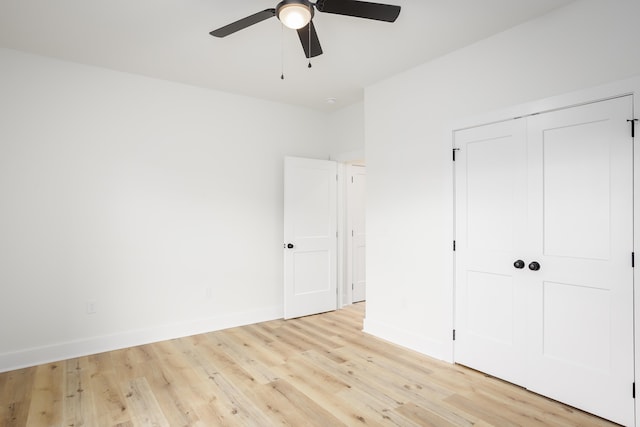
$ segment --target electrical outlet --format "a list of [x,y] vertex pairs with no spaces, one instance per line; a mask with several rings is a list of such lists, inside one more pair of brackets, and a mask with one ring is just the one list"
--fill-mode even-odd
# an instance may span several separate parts
[[86,310],[87,314],[95,314],[96,312],[96,301],[90,300],[91,301],[87,301],[86,308]]

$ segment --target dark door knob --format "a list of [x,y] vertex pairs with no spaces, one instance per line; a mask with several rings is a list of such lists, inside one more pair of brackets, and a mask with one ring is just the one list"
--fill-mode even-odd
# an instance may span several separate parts
[[294,245],[292,243],[288,243],[286,247],[289,249],[295,248],[294,247]]
[[538,262],[534,261],[529,264],[528,268],[533,271],[536,271],[540,269],[540,264]]
[[513,265],[517,269],[523,269],[525,266],[525,264],[523,260],[516,260]]

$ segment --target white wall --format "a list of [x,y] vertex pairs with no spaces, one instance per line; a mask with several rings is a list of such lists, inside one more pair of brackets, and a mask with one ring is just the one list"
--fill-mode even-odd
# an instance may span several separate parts
[[[327,158],[332,148],[325,134],[327,115],[314,111],[0,49],[0,284],[2,303],[0,318],[0,371],[41,362],[282,316],[283,160],[284,155]],[[87,314],[86,302],[94,300],[96,314]],[[280,117],[287,117],[286,133],[279,130]]]
[[365,95],[365,126],[367,170],[367,310],[365,330],[387,339],[437,357],[450,360],[453,299],[451,292],[452,268],[452,234],[451,141],[447,131],[455,120],[640,74],[640,55],[635,53],[640,35],[640,3],[636,0],[580,0],[554,12],[367,88]]
[[364,102],[359,102],[340,109],[334,112],[329,116],[328,125],[328,138],[332,145],[331,152],[331,158],[340,162],[347,162],[364,159],[364,148],[365,144],[364,129]]

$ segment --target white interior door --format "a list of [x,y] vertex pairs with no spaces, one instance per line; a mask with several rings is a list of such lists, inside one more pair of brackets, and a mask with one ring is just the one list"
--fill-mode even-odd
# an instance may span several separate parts
[[286,157],[284,176],[284,319],[297,317],[335,310],[337,305],[337,165],[333,161]]
[[519,119],[456,132],[455,143],[459,150],[456,154],[456,314],[455,361],[521,385],[524,381],[522,361],[525,357],[525,317],[523,289],[516,276],[519,271],[512,264],[523,256],[526,213],[526,122]]
[[624,425],[634,425],[633,381],[633,280],[631,260],[633,237],[632,141],[627,121],[632,115],[632,100],[629,96],[456,132],[455,143],[459,150],[456,160],[456,361],[494,375]]
[[352,294],[352,302],[358,302],[366,300],[366,223],[365,217],[366,189],[366,167],[353,165],[350,169],[351,173],[351,180],[349,184],[349,197],[348,206],[350,219],[351,237],[351,272]]
[[540,263],[540,271],[527,271],[527,285],[530,289],[529,335],[530,375],[527,388],[625,425],[634,425],[634,403],[631,390],[634,379],[633,342],[633,270],[631,260],[633,245],[633,142],[627,120],[632,117],[632,97],[628,96],[532,117],[528,120],[529,166],[529,201],[530,259]]

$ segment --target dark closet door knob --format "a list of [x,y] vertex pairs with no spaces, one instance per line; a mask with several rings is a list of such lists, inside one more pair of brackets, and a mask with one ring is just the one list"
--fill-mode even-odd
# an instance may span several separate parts
[[534,261],[529,264],[528,268],[533,271],[536,271],[540,270],[540,264],[538,262]]
[[523,260],[516,260],[513,265],[517,269],[523,269],[525,266],[525,264]]
[[294,245],[292,243],[288,243],[287,246],[288,249],[290,249],[294,248]]

